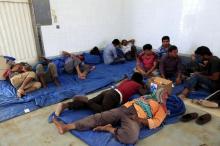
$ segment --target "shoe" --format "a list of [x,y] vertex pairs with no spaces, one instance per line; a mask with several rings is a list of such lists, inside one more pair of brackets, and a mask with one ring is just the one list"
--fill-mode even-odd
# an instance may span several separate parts
[[208,114],[206,114],[199,116],[199,117],[196,121],[197,124],[202,125],[207,123],[212,120],[210,119],[212,118],[210,114],[206,113]]
[[180,120],[180,121],[184,122],[188,122],[198,118],[198,113],[190,113],[183,115]]

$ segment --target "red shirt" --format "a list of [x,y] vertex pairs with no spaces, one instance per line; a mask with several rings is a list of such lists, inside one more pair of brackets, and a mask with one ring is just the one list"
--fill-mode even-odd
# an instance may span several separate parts
[[145,70],[149,70],[153,67],[155,60],[156,62],[156,57],[155,53],[153,53],[150,55],[145,55],[144,52],[140,54],[139,58],[138,58],[140,62],[143,66]]
[[130,97],[135,94],[139,92],[139,88],[143,87],[142,86],[142,85],[132,80],[124,80],[123,82],[119,84],[116,88],[121,92],[122,96],[123,100],[122,98],[122,103],[123,103],[127,102]]

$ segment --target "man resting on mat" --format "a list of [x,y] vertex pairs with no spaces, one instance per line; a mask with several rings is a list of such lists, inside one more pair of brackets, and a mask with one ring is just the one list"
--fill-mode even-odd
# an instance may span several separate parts
[[139,73],[134,73],[131,78],[132,79],[126,79],[119,84],[115,89],[111,89],[104,91],[95,97],[91,99],[88,100],[88,98],[84,96],[82,96],[74,97],[74,98],[73,102],[63,103],[59,103],[56,109],[55,113],[58,117],[60,115],[63,110],[67,108],[72,109],[77,109],[88,108],[92,110],[97,113],[112,109],[113,108],[115,108],[121,104],[126,103],[131,96],[135,94],[139,93],[142,95],[144,95],[146,93],[146,89],[143,83],[143,76]]
[[[126,103],[120,107],[100,113],[95,114],[69,124],[64,124],[60,122],[53,116],[53,122],[57,128],[60,134],[64,134],[66,132],[70,130],[75,130],[84,131],[89,130],[100,131],[104,131],[112,133],[116,138],[119,141],[126,144],[135,144],[139,137],[140,129],[144,126],[150,127],[148,129],[153,129],[159,127],[166,117],[167,112],[166,103],[168,96],[167,91],[162,88],[157,91],[157,94],[142,96]],[[120,127],[115,128],[114,126],[119,123]]]

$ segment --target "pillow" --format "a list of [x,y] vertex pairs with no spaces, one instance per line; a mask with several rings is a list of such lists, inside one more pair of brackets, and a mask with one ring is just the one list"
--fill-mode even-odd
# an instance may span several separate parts
[[92,55],[88,53],[83,53],[84,57],[84,62],[87,64],[98,64],[102,63],[102,57],[97,55]]

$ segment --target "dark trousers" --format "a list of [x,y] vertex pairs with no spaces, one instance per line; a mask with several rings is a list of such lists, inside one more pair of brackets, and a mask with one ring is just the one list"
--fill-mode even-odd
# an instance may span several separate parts
[[212,80],[209,79],[201,76],[202,75],[193,75],[186,83],[185,87],[189,89],[193,89],[194,88],[198,85],[205,87],[204,86],[206,87],[204,88],[211,92],[215,91],[215,86]]
[[104,91],[95,97],[91,99],[88,100],[88,103],[86,103],[82,101],[78,100],[74,100],[73,102],[69,102],[69,109],[77,109],[88,108],[92,110],[97,113],[112,109],[118,106],[119,106],[120,102],[120,96],[118,92],[113,89],[109,89],[111,90]]
[[140,130],[143,125],[135,119],[137,119],[137,114],[135,108],[132,106],[128,108],[122,106],[122,107],[117,108],[107,111],[100,113],[98,113],[77,121],[75,122],[76,128],[76,130],[84,131],[86,130],[90,130],[98,126],[103,126],[109,124],[115,125],[118,124],[121,126],[117,128],[114,134],[117,140],[118,140],[123,143],[128,144],[133,144],[137,142],[139,135]]

